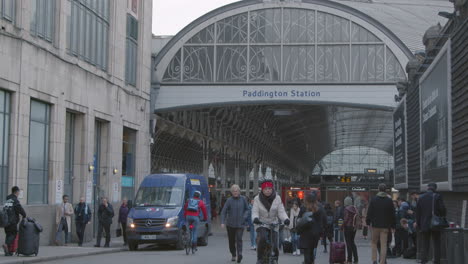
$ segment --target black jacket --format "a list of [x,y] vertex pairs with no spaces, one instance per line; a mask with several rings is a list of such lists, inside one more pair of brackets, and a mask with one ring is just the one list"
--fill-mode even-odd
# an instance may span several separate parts
[[[314,221],[312,225],[305,231],[300,234],[299,241],[299,248],[304,249],[314,248],[317,247],[317,242],[319,241],[321,233],[323,232],[326,224],[326,214],[323,206],[319,205],[319,210],[313,214]],[[301,210],[299,214],[301,218],[306,211],[304,207],[301,207]]]
[[75,221],[78,223],[87,223],[91,220],[92,216],[92,213],[89,207],[86,203],[78,203],[75,207],[74,211],[75,215]]
[[12,202],[12,205],[14,209],[14,212],[13,219],[8,221],[11,223],[15,223],[13,224],[16,225],[19,223],[19,215],[20,215],[24,218],[26,218],[26,214],[25,211],[21,205],[16,195],[12,194],[11,194],[6,197],[6,203]]
[[393,202],[390,198],[388,198],[386,193],[381,192],[376,195],[371,201],[368,209],[366,221],[367,225],[371,225],[375,228],[396,228],[396,223],[395,210]]
[[112,224],[112,219],[114,216],[114,211],[112,206],[109,202],[107,209],[102,203],[99,207],[98,212],[98,218],[100,223],[103,224]]
[[429,191],[422,195],[419,199],[417,204],[416,213],[416,219],[417,225],[420,231],[425,232],[430,231],[430,224],[432,216],[433,198],[434,200],[434,214],[438,216],[446,216],[446,209],[441,195],[437,193],[431,192],[433,191]]
[[336,226],[338,225],[338,221],[339,219],[343,219],[344,221],[344,207],[342,206],[338,206],[340,207],[335,208],[334,225]]

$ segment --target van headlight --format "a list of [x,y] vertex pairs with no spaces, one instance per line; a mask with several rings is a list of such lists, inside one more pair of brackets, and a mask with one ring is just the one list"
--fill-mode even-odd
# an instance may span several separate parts
[[127,220],[127,226],[129,226],[131,228],[135,228],[135,224],[134,223],[133,218],[128,217]]
[[174,217],[168,218],[166,223],[165,227],[168,228],[172,227],[177,226],[178,218],[178,216],[176,216]]

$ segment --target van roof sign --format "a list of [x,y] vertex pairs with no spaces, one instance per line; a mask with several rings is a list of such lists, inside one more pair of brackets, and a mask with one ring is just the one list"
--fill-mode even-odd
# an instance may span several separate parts
[[196,185],[200,186],[201,184],[199,179],[190,179],[191,185]]

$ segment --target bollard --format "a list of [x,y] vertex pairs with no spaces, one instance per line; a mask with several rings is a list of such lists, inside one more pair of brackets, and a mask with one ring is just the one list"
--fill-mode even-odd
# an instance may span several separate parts
[[445,229],[446,238],[447,244],[446,242],[447,250],[447,263],[454,264],[465,264],[464,259],[464,230],[459,228],[449,228]]

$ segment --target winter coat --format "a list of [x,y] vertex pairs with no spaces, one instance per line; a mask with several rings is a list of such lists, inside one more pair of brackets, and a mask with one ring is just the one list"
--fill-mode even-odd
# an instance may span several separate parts
[[18,225],[20,218],[19,219],[20,214],[23,218],[26,218],[26,213],[22,206],[21,205],[16,195],[14,194],[7,195],[5,205],[7,205],[7,203],[11,203],[10,207],[11,206],[13,206],[14,210],[14,211],[13,219],[8,221],[11,223],[14,223],[14,225]]
[[78,203],[75,207],[74,211],[75,215],[75,222],[78,223],[88,223],[92,218],[92,212],[89,207],[86,203]]
[[192,199],[199,200],[198,209],[198,211],[196,212],[187,210],[188,206],[189,198],[187,201],[184,206],[184,216],[199,216],[200,214],[200,210],[203,214],[204,219],[200,219],[203,221],[207,221],[208,219],[208,215],[205,203],[200,199],[196,197],[195,197]]
[[99,207],[98,211],[98,215],[99,223],[104,224],[112,224],[112,218],[114,217],[114,213],[113,206],[109,203],[108,202],[108,207],[105,207],[102,203]]
[[295,230],[298,218],[299,218],[300,209],[299,207],[296,211],[292,208],[291,207],[290,214],[290,218],[289,216],[290,221],[290,225],[289,226],[290,230]]
[[421,196],[420,197],[417,205],[416,214],[416,219],[417,225],[420,231],[425,232],[430,231],[430,225],[432,217],[433,203],[434,198],[434,214],[438,216],[442,217],[446,216],[446,209],[441,195],[437,193],[431,192],[433,191],[429,191]]
[[355,226],[354,225],[354,216],[358,213],[356,207],[352,205],[350,205],[345,208],[344,219],[344,226],[351,227]]
[[226,202],[221,213],[221,224],[225,224],[230,227],[236,228],[240,228],[244,227],[246,223],[246,219],[249,213],[249,206],[244,196],[240,196],[238,197],[230,197]]
[[[323,232],[326,224],[326,212],[320,204],[318,211],[313,214],[313,224],[306,230],[300,234],[299,241],[299,248],[304,249],[314,248],[317,246],[317,242],[320,238],[321,233]],[[306,211],[304,207],[302,207],[300,212],[299,217],[302,217]]]
[[62,203],[56,206],[56,221],[57,229],[60,224],[62,216],[63,217],[66,219],[67,224],[68,228],[68,232],[71,233],[71,230],[72,216],[74,213],[73,207],[71,203]]
[[278,224],[278,218],[283,222],[288,218],[287,214],[284,208],[284,206],[279,195],[276,195],[275,199],[273,200],[272,205],[269,211],[265,207],[260,200],[259,194],[254,199],[254,203],[252,211],[252,220],[258,217],[260,221],[265,224]]
[[127,218],[129,211],[129,207],[122,204],[120,207],[119,212],[118,224],[119,223],[127,224]]
[[396,228],[396,222],[395,211],[393,201],[389,198],[385,192],[379,192],[371,201],[368,208],[366,220],[367,225],[371,225],[375,228]]

